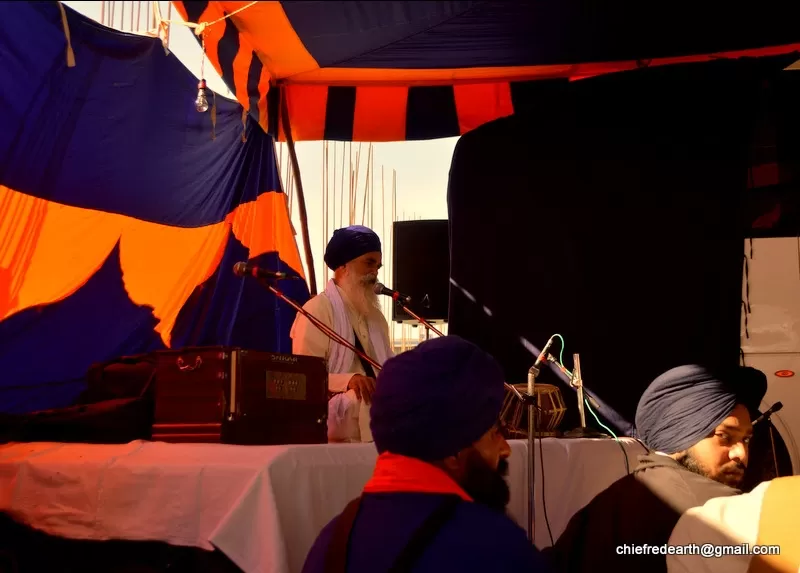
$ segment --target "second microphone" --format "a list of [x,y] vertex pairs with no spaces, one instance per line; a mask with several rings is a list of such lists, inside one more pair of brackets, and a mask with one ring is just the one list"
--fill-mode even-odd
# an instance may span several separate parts
[[375,294],[381,295],[385,295],[390,297],[394,300],[403,304],[409,304],[411,301],[411,297],[398,292],[389,288],[379,282],[375,284],[373,289]]

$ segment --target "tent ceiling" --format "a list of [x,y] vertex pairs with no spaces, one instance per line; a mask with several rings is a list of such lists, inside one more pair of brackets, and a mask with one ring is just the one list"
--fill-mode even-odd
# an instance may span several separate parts
[[800,2],[750,3],[749,10],[733,13],[726,2],[645,3],[630,1],[604,3],[535,1],[461,1],[393,1],[173,2],[187,21],[212,23],[203,32],[207,54],[231,90],[265,129],[278,134],[278,85],[285,86],[293,134],[296,140],[337,140],[390,141],[454,136],[513,112],[521,85],[531,81],[578,78],[640,67],[706,60],[717,57],[757,56],[800,51]]

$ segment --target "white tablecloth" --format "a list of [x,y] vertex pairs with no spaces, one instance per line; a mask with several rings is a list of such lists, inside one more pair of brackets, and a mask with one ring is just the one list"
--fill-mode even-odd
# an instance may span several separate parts
[[[0,445],[0,510],[28,525],[53,535],[77,539],[155,540],[210,550],[217,547],[246,573],[299,573],[309,548],[322,527],[358,495],[371,474],[377,454],[373,445],[243,446],[208,444],[171,444],[139,441],[124,445],[99,445],[44,443]],[[543,439],[542,456],[536,447],[536,545],[542,548],[551,544],[544,517],[544,501],[553,538],[557,540],[572,515],[602,490],[625,473],[623,452],[614,440],[569,440]],[[510,515],[525,528],[527,512],[527,442],[512,440],[509,480],[511,492]],[[632,469],[641,447],[636,442],[623,441]],[[542,481],[541,462],[546,470]]]

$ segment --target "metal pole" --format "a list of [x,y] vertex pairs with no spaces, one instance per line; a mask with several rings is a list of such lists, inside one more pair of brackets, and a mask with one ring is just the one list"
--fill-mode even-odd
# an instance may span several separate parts
[[527,381],[528,385],[527,390],[528,398],[527,410],[528,412],[528,484],[529,488],[528,511],[528,535],[532,544],[535,544],[535,393],[535,379],[539,372],[538,368],[535,366],[529,369]]
[[437,329],[425,319],[418,315],[412,311],[405,305],[398,302],[404,311],[422,324],[426,329],[431,330],[437,334],[438,336],[443,337],[442,332]]
[[291,131],[290,118],[285,85],[280,85],[280,118],[286,141],[297,190],[297,195],[305,255],[306,259],[310,294],[313,296],[317,294],[317,290],[314,261],[310,241],[306,205],[298,160],[296,155],[295,144]]
[[581,374],[579,354],[575,353],[573,357],[574,364],[573,369],[573,379],[572,384],[577,390],[578,407],[580,420],[580,425],[582,428],[586,428],[584,393]]

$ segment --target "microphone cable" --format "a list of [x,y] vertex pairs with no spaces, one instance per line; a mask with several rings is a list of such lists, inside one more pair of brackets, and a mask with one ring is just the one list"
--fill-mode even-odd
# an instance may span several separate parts
[[[546,491],[545,472],[543,450],[542,437],[538,436],[540,468],[542,486],[541,484],[543,513],[550,541],[551,546],[554,546],[554,541],[547,511],[546,502]],[[560,339],[561,347],[560,355],[563,359],[564,348],[565,344],[564,337],[557,333],[551,337]],[[534,432],[534,439],[537,439],[536,432],[536,413],[534,416],[534,426],[528,430]]]
[[625,465],[626,475],[630,474],[630,470],[628,456],[623,444],[613,431],[612,431],[599,420],[599,418],[592,408],[590,403],[588,399],[584,398],[585,405],[586,407],[595,419],[597,423],[611,435],[614,439],[620,448],[623,454]]
[[[551,529],[547,512],[546,501],[545,471],[544,467],[542,437],[538,436],[539,450],[539,454],[541,474],[542,501],[544,517],[548,532],[551,545],[552,547],[554,544],[554,540]],[[536,427],[535,420],[535,414],[534,417],[534,436],[536,439],[535,428]],[[534,543],[535,545],[535,538]]]
[[[588,398],[584,397],[584,402],[585,406],[592,415],[599,426],[609,433],[615,440],[623,454],[626,475],[630,475],[630,467],[627,453],[624,446],[617,435],[612,430],[602,423],[589,402]],[[565,342],[563,337],[559,334],[555,334],[554,337],[558,337],[561,342],[561,351],[559,355],[559,361],[563,367],[564,364],[564,358],[563,360]],[[568,370],[570,376],[572,376],[572,372]]]

